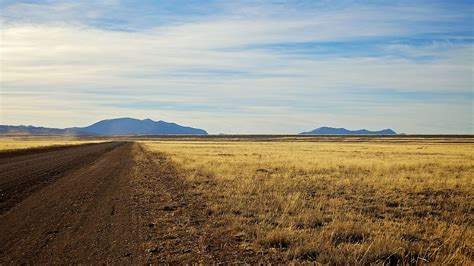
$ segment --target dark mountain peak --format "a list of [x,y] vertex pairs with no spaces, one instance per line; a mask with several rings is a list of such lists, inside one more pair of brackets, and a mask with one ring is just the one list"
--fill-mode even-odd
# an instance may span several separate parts
[[397,134],[394,130],[390,129],[384,129],[379,132],[383,132],[383,134]]
[[121,118],[117,118],[107,119],[101,120],[95,123],[107,122],[114,121],[141,121],[141,120],[133,118],[127,117],[123,117]]
[[79,130],[91,134],[105,134],[122,135],[145,134],[207,134],[207,132],[201,129],[192,128],[178,125],[178,124],[161,121],[156,122],[150,119],[138,120],[140,119],[131,118],[125,117],[127,118],[121,118],[105,120],[100,121],[90,126],[82,128]]
[[390,135],[397,134],[396,132],[391,129],[385,129],[377,131],[370,131],[366,129],[354,130],[350,130],[343,128],[338,128],[328,127],[324,126],[326,127],[321,127],[308,132],[303,132],[299,134],[317,134],[326,135],[324,134],[333,135]]
[[318,130],[347,130],[344,128],[340,128],[330,127],[324,126],[317,129]]

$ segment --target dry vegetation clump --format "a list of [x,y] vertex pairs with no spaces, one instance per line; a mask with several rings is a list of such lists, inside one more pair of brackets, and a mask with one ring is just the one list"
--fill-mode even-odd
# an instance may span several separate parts
[[197,142],[145,142],[148,150],[166,153],[176,162],[196,192],[201,193],[207,201],[208,213],[230,224],[230,229],[239,240],[243,249],[250,249],[261,255],[263,261],[311,261],[321,263],[351,264],[355,263],[404,264],[430,263],[471,264],[474,260],[474,208],[473,204],[474,144],[432,143],[359,143],[335,142],[331,143],[301,142]]

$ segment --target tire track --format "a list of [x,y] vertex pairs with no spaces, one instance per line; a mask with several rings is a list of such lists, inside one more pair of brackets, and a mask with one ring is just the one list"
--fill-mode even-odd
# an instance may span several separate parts
[[32,154],[22,155],[5,158],[0,158],[0,215],[6,212],[34,192],[42,188],[68,173],[92,162],[107,152],[112,150],[117,147],[124,144],[119,142],[113,142],[109,143],[90,144],[75,146],[44,152],[39,152],[42,150],[31,150]]

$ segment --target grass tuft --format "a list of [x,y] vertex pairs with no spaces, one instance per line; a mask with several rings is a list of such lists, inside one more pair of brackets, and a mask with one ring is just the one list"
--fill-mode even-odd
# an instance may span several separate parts
[[287,249],[290,247],[291,243],[291,233],[287,230],[276,229],[269,232],[261,242],[261,243],[264,247],[282,249]]

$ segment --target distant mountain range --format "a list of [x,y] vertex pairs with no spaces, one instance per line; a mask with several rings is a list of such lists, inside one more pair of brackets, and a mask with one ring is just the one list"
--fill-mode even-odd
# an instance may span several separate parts
[[189,127],[182,126],[177,124],[163,121],[154,121],[150,119],[141,120],[132,118],[118,118],[116,119],[103,120],[86,127],[76,127],[63,129],[28,126],[16,126],[0,125],[0,134],[60,134],[83,135],[141,135],[164,134],[208,134],[205,130]]
[[318,128],[308,132],[303,132],[299,134],[304,134],[311,135],[309,134],[332,135],[390,135],[397,134],[396,132],[391,129],[385,129],[378,131],[370,131],[365,129],[357,130],[350,130],[343,128],[322,127]]
[[[132,118],[118,118],[100,121],[85,127],[74,127],[61,129],[57,128],[50,128],[19,125],[21,126],[0,125],[0,134],[17,134],[58,135],[62,134],[67,135],[154,135],[169,134],[173,135],[186,134],[204,135],[208,134],[205,130],[201,129],[183,126],[173,123],[162,121],[154,121],[150,119],[141,120]],[[308,135],[312,134],[317,135],[392,135],[397,133],[390,129],[385,129],[378,131],[370,131],[365,129],[357,130],[350,130],[343,128],[321,127],[311,131],[299,133]]]

